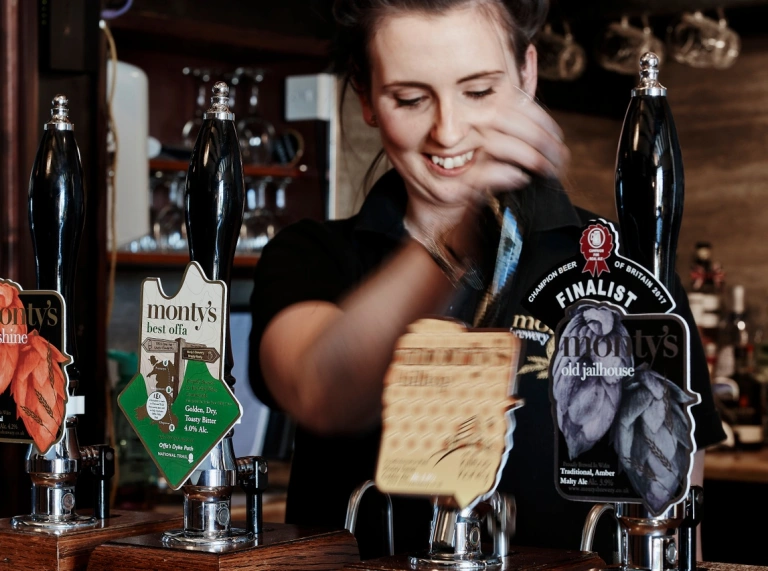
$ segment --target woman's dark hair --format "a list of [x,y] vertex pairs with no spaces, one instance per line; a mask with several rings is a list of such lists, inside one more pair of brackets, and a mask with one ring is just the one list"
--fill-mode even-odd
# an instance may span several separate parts
[[[451,9],[475,6],[488,10],[498,19],[508,34],[512,51],[519,69],[524,65],[526,50],[545,21],[549,7],[549,0],[334,0],[333,10],[336,26],[336,34],[333,48],[334,72],[344,79],[339,106],[343,106],[347,89],[351,86],[356,93],[369,95],[370,85],[370,69],[368,45],[382,17],[393,14],[413,12],[429,15],[441,14]],[[368,187],[375,171],[384,154],[382,149],[370,166],[364,178],[364,187]]]
[[358,93],[367,93],[370,86],[370,67],[368,55],[368,43],[381,18],[390,14],[414,12],[431,15],[444,13],[450,9],[475,5],[493,9],[508,33],[512,50],[519,68],[524,64],[526,50],[546,18],[549,6],[548,0],[335,0],[333,10],[336,26],[336,35],[334,45],[334,68],[336,73],[344,78],[344,89],[351,85]]

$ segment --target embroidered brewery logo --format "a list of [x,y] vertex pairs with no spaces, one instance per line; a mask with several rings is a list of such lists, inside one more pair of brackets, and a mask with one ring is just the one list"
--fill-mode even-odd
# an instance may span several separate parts
[[[516,314],[513,319],[511,330],[517,337],[529,341],[526,347],[525,363],[517,372],[521,375],[535,372],[537,379],[548,379],[549,364],[555,349],[555,340],[554,331],[541,321],[529,315]],[[544,354],[542,354],[540,347],[544,347]]]
[[610,229],[601,224],[597,223],[587,227],[583,232],[579,242],[580,246],[580,252],[584,256],[586,263],[582,271],[584,273],[589,272],[593,277],[597,274],[598,277],[603,271],[610,273],[610,269],[606,261],[611,254],[613,249],[613,237]]

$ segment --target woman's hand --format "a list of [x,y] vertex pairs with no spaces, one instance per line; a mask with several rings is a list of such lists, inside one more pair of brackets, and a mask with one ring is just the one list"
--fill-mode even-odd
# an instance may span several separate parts
[[553,179],[563,179],[569,164],[570,152],[565,144],[562,130],[550,115],[523,91],[515,86],[513,96],[505,103],[474,114],[471,140],[477,145],[475,163],[461,179],[465,186],[462,192],[453,196],[455,202],[444,204],[439,208],[433,204],[429,216],[420,216],[409,213],[406,217],[407,228],[413,236],[423,242],[446,241],[457,251],[472,252],[477,237],[475,231],[477,214],[493,195],[519,189],[530,183],[532,176]]
[[483,191],[491,194],[521,188],[530,182],[531,175],[559,179],[563,177],[570,159],[570,153],[564,142],[563,132],[551,116],[523,91],[519,89],[514,100],[487,117],[481,117],[475,127],[481,136],[483,143],[477,165],[468,173],[468,183],[474,188],[481,200]]
[[492,195],[522,188],[530,182],[532,176],[557,179],[564,177],[570,158],[570,153],[563,141],[563,132],[553,118],[522,90],[515,88],[514,95],[506,105],[494,108],[493,112],[476,114],[474,128],[481,142],[478,147],[476,163],[466,174],[467,193],[464,204],[459,208],[451,206],[452,220],[447,216],[435,217],[444,224],[436,224],[430,228],[424,228],[412,223],[408,229],[414,237],[423,242],[436,242],[459,254],[460,258],[475,258],[478,236],[476,219],[481,207],[486,204]]

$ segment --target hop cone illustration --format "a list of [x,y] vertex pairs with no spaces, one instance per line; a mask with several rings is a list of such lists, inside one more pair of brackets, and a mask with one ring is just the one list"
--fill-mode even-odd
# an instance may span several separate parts
[[[20,320],[23,309],[23,305],[19,297],[19,290],[8,283],[0,283],[0,312],[7,315],[8,325],[2,325],[2,331],[9,335],[15,334],[22,335],[27,333],[27,327],[23,322],[14,323],[13,315],[17,314]],[[0,343],[0,394],[4,392],[11,383],[18,361],[21,346],[17,343]]]
[[621,376],[608,374],[588,375],[582,380],[582,374],[567,374],[575,370],[582,372],[588,367],[594,367],[600,364],[609,373],[619,367],[632,367],[634,358],[626,345],[627,331],[621,322],[621,313],[608,307],[581,303],[571,314],[571,319],[561,333],[552,371],[552,388],[556,409],[558,425],[565,438],[571,460],[593,447],[609,431],[620,404],[622,387]]
[[28,432],[39,450],[45,452],[55,440],[65,413],[66,391],[66,380],[60,364],[66,362],[67,358],[33,329],[29,334],[27,344],[21,348],[17,368],[11,384],[11,392],[17,405],[17,418],[21,418]]
[[691,459],[692,445],[690,416],[685,413],[685,406],[696,402],[696,398],[687,394],[674,383],[651,369],[644,363],[636,368],[634,376],[626,379],[624,383],[622,403],[612,431],[611,438],[621,464],[634,488],[654,515],[659,515],[680,490],[680,486],[687,477]]

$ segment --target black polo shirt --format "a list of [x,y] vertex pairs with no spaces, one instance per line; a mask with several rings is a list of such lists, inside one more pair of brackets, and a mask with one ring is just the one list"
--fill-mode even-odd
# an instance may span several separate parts
[[[566,500],[557,493],[554,482],[554,428],[548,392],[548,364],[554,348],[553,332],[519,306],[524,295],[549,269],[577,252],[582,227],[596,215],[573,206],[562,188],[547,185],[520,191],[529,214],[518,269],[494,326],[508,326],[525,340],[518,378],[518,394],[526,404],[515,412],[514,441],[498,489],[516,496],[517,526],[512,542],[521,545],[578,549],[585,517],[592,504]],[[405,235],[403,224],[407,196],[402,179],[392,170],[379,179],[357,215],[347,219],[320,223],[304,220],[284,229],[265,247],[256,269],[252,299],[253,326],[250,342],[250,380],[257,396],[269,406],[276,406],[263,381],[259,359],[260,339],[269,321],[284,308],[304,300],[337,301],[397,250]],[[352,437],[320,437],[298,426],[295,438],[286,517],[288,523],[343,528],[348,500],[353,489],[374,476],[380,437],[380,428]],[[707,368],[699,337],[691,336],[691,388],[700,393],[703,401],[692,409],[696,424],[695,439],[700,450],[725,438],[712,398]],[[427,548],[432,510],[429,501],[394,497],[395,551],[410,552]],[[371,490],[362,504],[356,531],[362,558],[385,555],[385,537],[380,498]],[[471,324],[480,294],[468,289],[458,293],[448,313]],[[612,524],[605,517],[595,538],[595,548],[610,562]],[[677,280],[674,294],[678,313],[687,320],[691,331],[696,331],[684,291]]]

